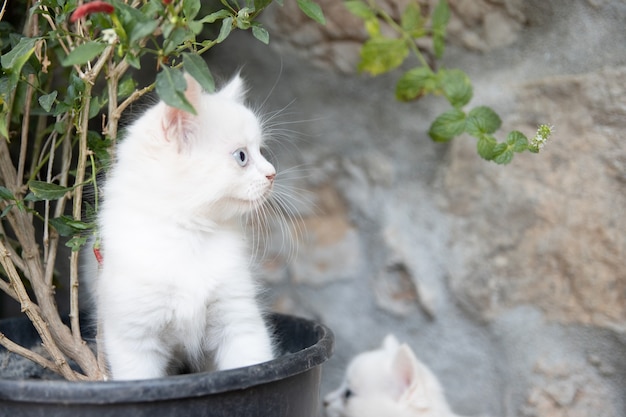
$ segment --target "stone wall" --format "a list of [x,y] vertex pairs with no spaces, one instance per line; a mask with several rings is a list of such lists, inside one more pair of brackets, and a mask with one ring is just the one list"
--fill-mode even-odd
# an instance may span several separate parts
[[[286,2],[283,8],[276,10],[267,20],[274,30],[274,34],[282,40],[281,47],[288,47],[307,58],[346,73],[353,72],[357,62],[359,46],[367,38],[361,21],[349,13],[340,1],[325,0],[319,2],[323,7],[328,22],[323,28],[300,12],[296,2]],[[521,28],[528,20],[524,12],[525,2],[521,0],[450,0],[452,16],[448,26],[449,39],[454,43],[476,51],[486,51],[508,45],[516,41]],[[378,1],[392,17],[399,18],[406,5],[414,0],[380,0]],[[425,12],[433,8],[438,0],[419,0],[420,5]],[[431,43],[425,40],[422,46],[428,50]]]
[[[323,394],[336,386],[351,355],[378,345],[385,334],[391,331],[409,343],[441,380],[454,411],[466,415],[556,417],[567,416],[626,417],[626,146],[623,137],[626,126],[626,3],[619,0],[530,1],[512,0],[449,0],[454,13],[445,65],[467,70],[475,85],[473,105],[486,104],[498,109],[507,130],[517,129],[532,134],[540,122],[556,125],[555,137],[539,155],[520,155],[506,168],[480,160],[473,139],[464,136],[449,144],[435,144],[427,138],[428,125],[445,104],[435,97],[411,104],[395,103],[392,92],[397,73],[372,79],[354,72],[363,33],[359,23],[344,11],[339,0],[320,1],[329,21],[325,28],[308,21],[287,3],[265,17],[273,36],[270,50],[242,35],[211,59],[211,65],[226,76],[242,64],[255,98],[267,110],[278,110],[285,125],[275,128],[286,136],[273,149],[294,206],[303,218],[286,232],[278,227],[267,247],[263,275],[269,286],[267,301],[275,309],[316,318],[328,324],[336,333],[336,353],[325,369]],[[392,13],[406,1],[385,0]]]

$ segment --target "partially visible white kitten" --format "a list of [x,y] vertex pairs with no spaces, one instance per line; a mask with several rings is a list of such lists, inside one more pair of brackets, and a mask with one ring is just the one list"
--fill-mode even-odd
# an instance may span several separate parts
[[328,417],[456,417],[447,404],[442,388],[434,374],[422,363],[417,358],[408,345],[399,343],[393,335],[388,335],[384,340],[381,348],[359,354],[348,365],[345,380],[339,388],[326,396],[324,403]]
[[245,90],[242,79],[238,76],[217,93],[206,94],[192,77],[186,76],[187,88],[185,95],[196,111],[196,115],[158,103],[133,123],[117,149],[117,160],[104,187],[104,200],[99,215],[103,262],[95,287],[96,308],[106,358],[112,379],[124,380],[162,377],[181,367],[194,371],[231,369],[273,359],[273,349],[269,334],[256,301],[256,287],[250,272],[251,259],[241,227],[241,216],[248,212],[259,210],[271,192],[276,171],[261,153],[263,135],[259,119],[244,103]]

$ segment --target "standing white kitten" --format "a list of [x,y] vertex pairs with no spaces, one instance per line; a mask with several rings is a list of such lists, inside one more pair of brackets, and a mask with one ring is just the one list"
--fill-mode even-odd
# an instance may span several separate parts
[[185,367],[192,371],[221,370],[245,366],[269,360],[273,357],[271,340],[255,298],[256,290],[250,271],[250,256],[241,227],[241,215],[259,209],[271,192],[276,170],[261,154],[262,132],[259,120],[244,104],[244,85],[239,75],[217,93],[205,94],[193,78],[186,76],[187,86],[186,97],[196,111],[196,115],[159,103],[151,108],[132,125],[117,149],[117,160],[104,187],[104,199],[99,219],[103,264],[95,286],[96,307],[106,359],[113,379],[143,379],[165,376],[175,368]]
[[381,348],[359,354],[349,363],[344,383],[336,390],[327,395],[324,401],[328,417],[457,417],[449,408],[441,387],[436,377],[424,364],[419,361],[408,345],[399,343],[393,335],[388,335],[384,340]]

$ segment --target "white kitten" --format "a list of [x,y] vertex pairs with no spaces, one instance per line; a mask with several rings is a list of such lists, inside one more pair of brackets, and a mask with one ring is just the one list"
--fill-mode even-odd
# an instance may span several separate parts
[[117,160],[104,187],[104,199],[99,219],[103,264],[95,286],[96,306],[105,354],[112,379],[141,379],[166,376],[175,367],[185,367],[192,371],[236,368],[269,360],[273,357],[271,340],[255,298],[256,290],[250,271],[250,256],[241,227],[241,215],[259,209],[271,192],[276,170],[261,154],[262,134],[259,119],[244,104],[244,85],[239,75],[217,93],[205,94],[194,79],[188,76],[186,97],[196,111],[196,115],[158,103],[131,125],[126,136],[117,149]]
[[455,417],[456,415],[449,409],[441,387],[435,375],[422,363],[418,360],[408,345],[399,343],[393,335],[388,335],[384,340],[381,348],[359,354],[348,365],[345,381],[339,388],[326,396],[324,403],[328,417]]

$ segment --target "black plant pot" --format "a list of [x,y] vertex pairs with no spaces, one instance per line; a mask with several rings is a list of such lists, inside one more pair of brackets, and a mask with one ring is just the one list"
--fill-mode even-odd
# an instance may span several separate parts
[[[229,417],[318,417],[321,364],[332,355],[333,333],[325,326],[311,321],[291,316],[272,314],[271,320],[279,347],[285,353],[276,359],[262,364],[227,371],[199,373],[139,381],[80,382],[36,380],[0,380],[0,416],[88,417],[93,416],[166,417],[218,416]],[[27,319],[9,319],[0,321],[0,331],[23,345],[32,345],[39,341],[35,332]]]

